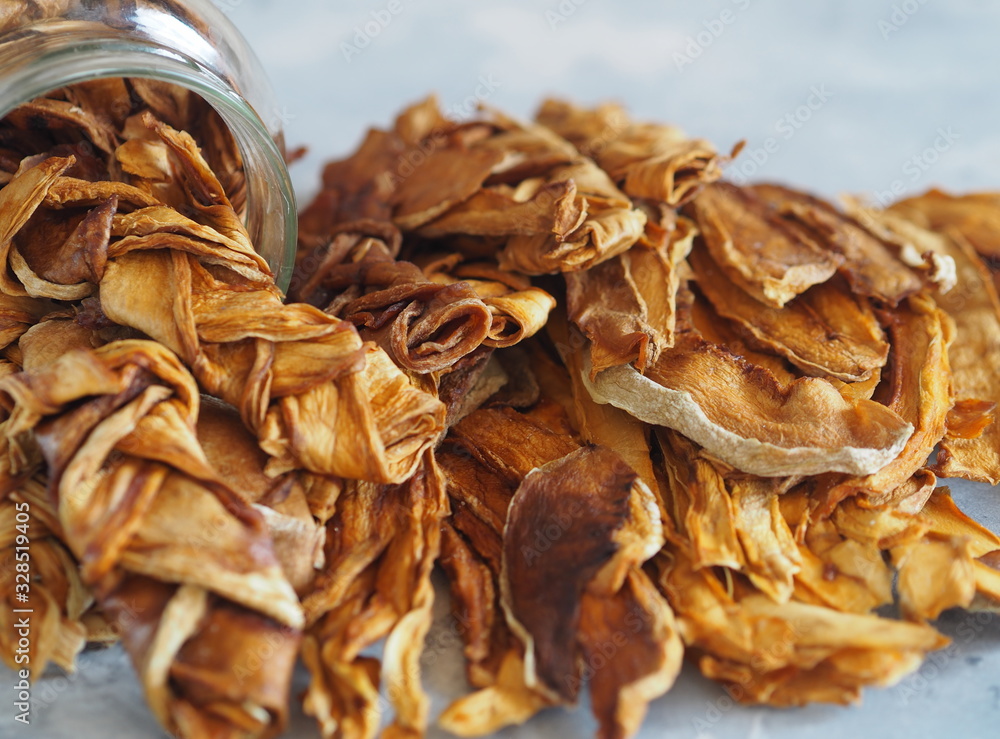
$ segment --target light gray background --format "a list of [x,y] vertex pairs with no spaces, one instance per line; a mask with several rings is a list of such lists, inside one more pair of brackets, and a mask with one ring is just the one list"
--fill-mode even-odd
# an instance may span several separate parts
[[[530,116],[544,95],[560,94],[588,104],[611,98],[624,102],[637,117],[674,122],[692,134],[709,138],[725,150],[743,138],[761,161],[753,177],[786,181],[832,196],[845,192],[873,195],[893,187],[912,193],[937,184],[957,191],[1000,186],[1000,103],[998,99],[1000,4],[965,0],[833,0],[805,3],[753,0],[694,2],[614,2],[607,0],[496,3],[400,0],[394,15],[385,0],[355,2],[314,0],[216,0],[255,47],[276,89],[276,108],[261,114],[282,120],[290,145],[307,144],[312,152],[291,170],[303,204],[315,191],[322,161],[350,152],[369,125],[388,125],[400,107],[434,90],[457,116],[484,79],[494,88],[485,101],[521,116]],[[673,691],[652,706],[641,736],[710,739],[852,736],[887,739],[942,736],[982,739],[995,736],[1000,713],[1000,619],[954,612],[939,623],[956,641],[896,688],[868,691],[860,708],[817,706],[796,710],[731,707],[721,690],[687,666]],[[125,656],[117,649],[84,654],[78,674],[68,679],[56,672],[35,686],[36,717],[26,732],[13,723],[9,695],[10,673],[0,669],[0,737],[160,737]],[[441,601],[426,657],[426,683],[434,695],[434,714],[465,689],[460,656],[449,634],[446,605]],[[572,712],[548,711],[503,737],[591,736],[595,727],[585,705]],[[981,485],[953,485],[959,504],[995,530],[1000,529],[997,491]],[[354,32],[374,19],[371,13],[392,19],[361,49]],[[309,719],[297,714],[288,736],[318,737]],[[813,89],[825,92],[815,110],[799,110],[797,125],[778,123],[809,102]],[[751,169],[745,154],[735,166]]]

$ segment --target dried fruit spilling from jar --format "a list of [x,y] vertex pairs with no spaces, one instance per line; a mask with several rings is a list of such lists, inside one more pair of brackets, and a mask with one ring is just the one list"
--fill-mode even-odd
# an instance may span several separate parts
[[[628,737],[640,728],[649,703],[672,689],[685,657],[741,702],[781,706],[858,701],[863,687],[893,685],[949,641],[932,624],[944,610],[1000,608],[1000,538],[959,511],[939,477],[1000,483],[1000,313],[994,269],[1000,259],[1000,195],[927,193],[876,211],[855,200],[839,206],[787,186],[725,182],[726,155],[671,126],[636,121],[614,104],[588,109],[549,99],[530,123],[488,109],[462,122],[444,117],[432,97],[404,110],[390,127],[371,129],[353,155],[326,165],[318,195],[301,213],[296,271],[285,296],[242,226],[246,190],[238,151],[214,111],[190,93],[151,81],[115,79],[75,85],[22,106],[0,122],[0,649],[7,664],[38,679],[50,664],[72,671],[85,645],[119,643],[130,657],[152,714],[178,737],[271,737],[283,731],[291,701],[301,699],[325,737],[420,736],[432,722],[460,736],[481,736],[588,695],[601,737]],[[436,598],[450,598],[450,632],[462,643],[468,691],[434,716],[420,667]],[[32,610],[33,636],[22,659],[17,609]],[[305,695],[291,694],[296,664],[309,672]]]

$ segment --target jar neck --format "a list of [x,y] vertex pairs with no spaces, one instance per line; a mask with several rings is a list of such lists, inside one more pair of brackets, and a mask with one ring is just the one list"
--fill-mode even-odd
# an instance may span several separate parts
[[233,136],[242,158],[247,187],[246,226],[252,242],[271,267],[280,288],[285,289],[292,273],[297,235],[294,195],[281,148],[258,113],[240,93],[232,78],[206,64],[212,57],[188,54],[175,47],[197,48],[199,44],[191,37],[169,46],[98,23],[54,19],[0,36],[0,118],[21,104],[63,86],[94,79],[114,77],[142,77],[178,85],[202,96],[219,114]]

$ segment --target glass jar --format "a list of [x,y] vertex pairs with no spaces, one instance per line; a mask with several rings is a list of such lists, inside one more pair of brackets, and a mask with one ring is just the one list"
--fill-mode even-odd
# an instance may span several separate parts
[[201,95],[219,114],[237,143],[247,184],[245,220],[252,241],[274,271],[279,287],[286,287],[293,266],[297,227],[294,195],[285,163],[281,123],[264,70],[242,36],[224,14],[207,0],[0,0],[0,118],[29,100],[66,85],[107,77],[141,77],[179,85]]

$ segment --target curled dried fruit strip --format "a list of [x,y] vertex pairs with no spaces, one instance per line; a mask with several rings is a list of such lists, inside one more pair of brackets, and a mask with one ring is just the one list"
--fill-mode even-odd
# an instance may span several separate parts
[[501,270],[488,264],[472,262],[450,266],[456,261],[453,256],[435,262],[424,269],[428,277],[435,282],[450,284],[460,281],[466,283],[489,309],[491,316],[488,332],[482,344],[495,348],[511,347],[532,336],[542,329],[556,303],[551,295],[538,287],[534,287],[523,276]]
[[833,471],[866,474],[878,471],[899,454],[914,428],[886,407],[869,400],[848,401],[830,384],[818,378],[802,378],[784,386],[768,371],[754,366],[697,337],[686,334],[643,375],[628,366],[606,369],[591,381],[586,367],[584,377],[594,401],[614,404],[647,423],[674,428],[723,461],[744,472],[760,475],[816,474]]
[[847,279],[854,293],[878,299],[892,305],[920,290],[923,284],[917,274],[896,256],[896,247],[881,240],[848,215],[840,212],[827,202],[803,192],[775,184],[760,184],[749,188],[752,193],[770,204],[784,220],[805,232],[807,236],[831,251],[843,256],[844,260],[838,271]]
[[5,294],[11,296],[26,296],[30,294],[24,285],[10,275],[11,262],[17,252],[14,242],[15,236],[25,225],[42,202],[46,194],[61,174],[73,164],[73,158],[51,157],[32,167],[18,171],[10,182],[0,189],[0,211],[5,215],[0,223],[0,289]]
[[[916,253],[938,255],[954,263],[961,288],[934,296],[937,305],[952,318],[955,326],[954,339],[949,346],[948,355],[954,386],[954,397],[959,401],[969,399],[992,402],[1000,400],[1000,301],[988,270],[967,242],[954,232],[933,233],[906,219],[899,213],[891,210],[882,212],[873,211],[866,214],[869,219],[892,233],[900,242],[910,245]],[[956,476],[996,484],[1000,481],[1000,426],[993,422],[976,438],[946,438],[942,440],[936,467],[938,474],[945,477]]]
[[695,568],[719,566],[742,570],[746,560],[736,527],[736,513],[733,500],[722,476],[708,460],[699,457],[697,447],[678,433],[664,429],[656,429],[670,491],[670,511],[676,533],[684,538]]
[[[152,341],[124,341],[90,350],[85,333],[77,333],[77,349],[59,321],[48,321],[29,332],[24,354],[27,371],[0,379],[0,389],[11,414],[3,427],[5,444],[32,429],[45,458],[65,541],[79,560],[84,581],[93,588],[108,618],[123,625],[122,639],[135,664],[153,712],[168,730],[189,734],[240,729],[248,736],[266,736],[282,728],[287,711],[285,696],[303,619],[297,597],[281,570],[261,516],[221,480],[208,463],[194,433],[199,398],[195,382],[172,353]],[[267,671],[250,669],[242,682],[233,684],[233,666],[243,665],[267,643],[275,654]],[[50,336],[66,350],[49,364],[32,357],[34,345],[44,352]]]
[[566,274],[567,310],[570,318],[590,340],[590,361],[594,374],[608,367],[631,363],[641,372],[657,361],[662,351],[673,345],[676,320],[676,296],[680,281],[678,272],[680,263],[691,249],[694,231],[689,221],[681,219],[660,245],[650,248],[638,244],[626,252],[585,271]]
[[[85,623],[85,615],[93,604],[93,596],[81,580],[75,559],[61,542],[55,512],[49,509],[44,481],[30,479],[0,503],[0,591],[3,595],[6,614],[0,616],[0,656],[12,671],[22,669],[20,662],[28,665],[34,677],[41,676],[51,661],[70,673],[74,672],[76,657],[91,637]],[[17,587],[16,573],[17,553],[25,551],[23,542],[17,547],[18,537],[27,530],[30,536],[32,579],[27,601],[18,602],[15,595],[26,591]],[[31,609],[34,628],[27,652],[29,661],[17,660],[20,636],[17,622],[16,609]],[[46,521],[57,529],[52,532]]]
[[[310,625],[303,643],[303,658],[314,679],[306,695],[306,710],[317,718],[324,736],[373,737],[378,725],[380,672],[396,715],[387,732],[404,736],[421,735],[427,727],[429,701],[420,684],[420,654],[432,620],[433,588],[429,577],[440,551],[441,521],[448,511],[441,471],[428,450],[415,474],[401,486],[358,483],[344,493],[341,509],[328,526],[328,562],[306,604]],[[386,641],[382,662],[359,653],[384,637]]]
[[702,234],[709,252],[715,262],[730,280],[758,301],[778,308],[813,285],[824,282],[831,277],[843,261],[842,256],[823,249],[810,238],[783,222],[766,203],[748,190],[726,183],[717,183],[704,188],[687,207]]
[[297,275],[314,289],[332,297],[325,311],[356,325],[362,338],[374,341],[384,348],[399,366],[406,370],[423,374],[444,371],[480,346],[488,336],[492,321],[492,313],[469,285],[459,281],[443,284],[432,281],[414,264],[394,259],[382,240],[368,239],[362,254],[337,264],[325,263],[322,274],[308,275],[301,269]]
[[[352,327],[307,305],[283,305],[273,281],[249,282],[234,258],[204,266],[193,256],[171,248],[167,239],[157,249],[132,251],[109,261],[100,286],[103,313],[119,324],[135,327],[176,351],[193,370],[208,391],[234,405],[274,459],[270,471],[275,474],[301,466],[321,474],[385,481],[403,480],[416,468],[421,452],[429,446],[443,427],[444,407],[431,396],[413,387],[382,351],[366,350]],[[183,163],[186,180],[199,183],[192,208],[235,246],[232,251],[242,257],[253,251],[238,219],[227,206],[222,189],[188,138],[157,128]],[[358,445],[367,451],[357,455]]]
[[556,99],[546,99],[536,115],[536,120],[571,142],[583,153],[594,158],[623,188],[630,197],[658,200],[675,207],[687,200],[703,186],[721,177],[721,160],[714,146],[702,139],[689,139],[678,128],[667,125],[631,122],[622,107],[609,103],[587,110]]
[[815,701],[847,704],[858,701],[861,688],[867,685],[890,685],[917,668],[927,652],[944,647],[949,641],[929,626],[897,621],[866,614],[846,613],[822,606],[791,601],[779,604],[761,593],[729,593],[711,569],[694,570],[682,549],[671,548],[669,553],[654,560],[660,575],[659,584],[674,605],[684,643],[699,653],[698,667],[709,677],[728,683],[732,698],[744,703],[764,703],[777,706],[801,705]]
[[889,346],[871,308],[865,299],[850,294],[843,286],[831,281],[814,286],[778,309],[761,303],[735,286],[702,249],[694,249],[689,257],[699,289],[709,300],[718,314],[737,323],[749,336],[752,342],[784,357],[807,375],[837,378],[847,383],[867,380],[886,363]]

